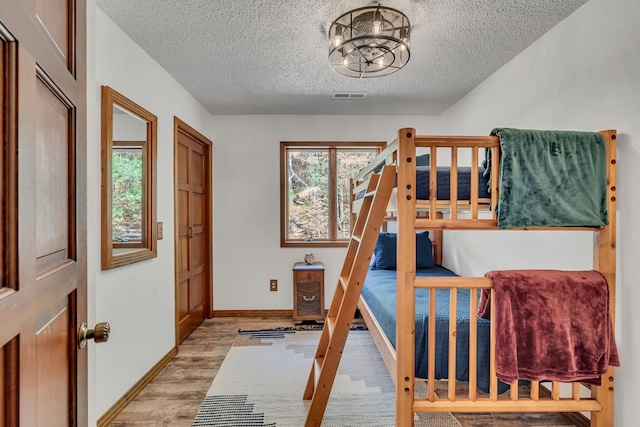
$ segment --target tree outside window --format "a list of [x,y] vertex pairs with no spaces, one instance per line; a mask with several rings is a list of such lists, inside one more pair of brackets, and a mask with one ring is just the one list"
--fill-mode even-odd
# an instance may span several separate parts
[[350,210],[350,178],[371,161],[385,146],[385,142],[349,143],[313,143],[281,142],[281,189],[282,193],[281,246],[345,246],[350,236],[351,221]]
[[125,146],[125,147],[113,147],[112,162],[112,231],[114,243],[131,245],[140,244],[142,237],[142,218],[143,164],[143,147]]

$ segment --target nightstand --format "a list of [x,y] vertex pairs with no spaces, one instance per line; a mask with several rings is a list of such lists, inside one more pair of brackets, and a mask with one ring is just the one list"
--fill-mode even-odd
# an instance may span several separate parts
[[293,289],[294,305],[293,316],[294,322],[299,323],[306,320],[311,320],[319,322],[324,322],[324,265],[320,262],[315,262],[311,265],[304,262],[299,262],[294,264],[293,271]]

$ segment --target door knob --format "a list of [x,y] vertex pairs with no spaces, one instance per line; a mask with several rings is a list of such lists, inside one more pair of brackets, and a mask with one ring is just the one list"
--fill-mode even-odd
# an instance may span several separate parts
[[108,322],[102,322],[95,325],[94,329],[89,329],[86,323],[84,321],[80,326],[78,333],[78,348],[83,349],[86,345],[88,340],[93,339],[97,343],[107,342],[109,338],[110,332],[110,326]]

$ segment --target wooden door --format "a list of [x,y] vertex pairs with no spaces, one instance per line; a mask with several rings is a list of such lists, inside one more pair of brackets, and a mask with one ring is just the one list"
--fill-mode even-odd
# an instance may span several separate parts
[[0,88],[2,148],[0,224],[0,364],[0,426],[87,426],[87,352],[78,350],[77,339],[78,323],[86,320],[86,164],[85,157],[86,119],[85,34],[86,6],[83,0],[3,0],[0,6]]
[[176,195],[175,199],[176,225],[176,267],[177,323],[178,343],[183,340],[208,317],[210,317],[212,288],[211,271],[211,198],[210,194],[211,182],[211,141],[180,120],[175,118],[175,181]]

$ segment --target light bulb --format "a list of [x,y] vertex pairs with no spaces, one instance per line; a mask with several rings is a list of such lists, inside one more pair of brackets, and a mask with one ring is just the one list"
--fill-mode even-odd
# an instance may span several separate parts
[[406,50],[406,49],[408,46],[408,30],[404,27],[400,29],[400,38],[403,43],[400,45],[401,50]]
[[336,25],[334,39],[334,46],[337,47],[342,43],[343,39],[343,27],[340,25]]
[[382,31],[382,22],[378,20],[377,20],[373,22],[373,34],[379,35]]

